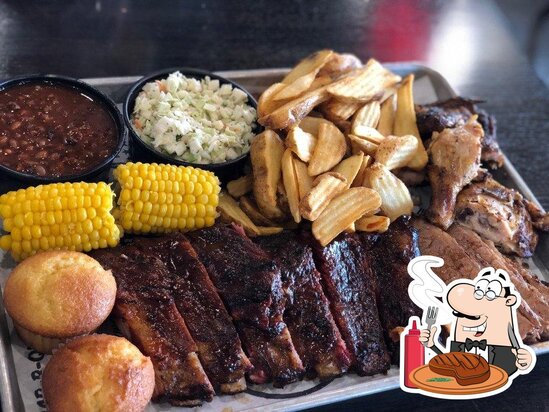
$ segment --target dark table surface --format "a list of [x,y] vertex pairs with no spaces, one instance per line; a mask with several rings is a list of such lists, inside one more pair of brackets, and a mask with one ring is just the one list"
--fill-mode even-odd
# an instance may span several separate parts
[[[322,47],[353,53],[364,59],[371,55],[382,61],[419,61],[441,72],[458,92],[465,96],[486,99],[486,108],[497,116],[500,145],[545,208],[549,207],[548,163],[549,105],[548,90],[536,76],[525,56],[519,49],[502,14],[492,1],[463,0],[459,1],[363,1],[207,1],[30,1],[8,0],[0,3],[0,78],[36,72],[62,74],[77,77],[96,77],[137,75],[172,66],[189,66],[212,70],[246,69],[291,66],[300,58]],[[527,377],[520,377],[506,393],[482,400],[455,402],[434,400],[396,390],[326,407],[320,409],[432,410],[443,408],[447,410],[501,410],[526,408],[530,411],[549,409],[549,356],[539,358],[535,371]]]

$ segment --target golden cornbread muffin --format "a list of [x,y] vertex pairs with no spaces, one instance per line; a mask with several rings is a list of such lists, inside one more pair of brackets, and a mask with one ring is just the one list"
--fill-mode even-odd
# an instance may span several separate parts
[[90,412],[94,411],[125,412],[134,412],[143,411],[152,397],[155,381],[153,365],[150,359],[142,354],[137,347],[124,338],[108,335],[99,334],[75,338],[54,353],[44,370],[42,378],[43,393],[49,412]]
[[68,251],[51,251],[34,255],[26,259],[13,270],[6,283],[4,291],[4,302],[6,310],[12,319],[16,330],[21,338],[26,344],[43,353],[50,353],[66,339],[94,332],[107,318],[114,305],[116,293],[116,282],[110,271],[105,271],[97,261],[83,253]]

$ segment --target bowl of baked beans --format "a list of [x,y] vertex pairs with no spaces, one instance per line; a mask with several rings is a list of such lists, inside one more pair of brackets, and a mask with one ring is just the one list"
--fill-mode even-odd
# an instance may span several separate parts
[[35,75],[11,79],[0,84],[0,171],[9,176],[21,180],[40,183],[81,180],[93,177],[110,168],[113,161],[122,148],[127,133],[120,112],[111,100],[99,91],[88,84],[72,78],[50,75]]

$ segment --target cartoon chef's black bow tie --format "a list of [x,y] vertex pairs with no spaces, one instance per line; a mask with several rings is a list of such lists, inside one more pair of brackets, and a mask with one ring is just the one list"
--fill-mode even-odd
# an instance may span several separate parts
[[471,338],[467,338],[465,342],[465,347],[467,351],[471,350],[474,347],[478,348],[482,350],[485,350],[487,346],[487,342],[486,339],[480,340],[481,341],[473,340],[469,339]]

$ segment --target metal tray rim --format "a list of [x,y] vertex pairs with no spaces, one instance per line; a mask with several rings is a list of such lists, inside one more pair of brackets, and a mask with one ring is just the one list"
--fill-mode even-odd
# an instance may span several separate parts
[[[0,386],[1,406],[3,411],[8,412],[24,410],[19,386],[16,376],[6,313],[0,299]],[[382,378],[378,381],[385,381],[372,389],[358,387],[351,390],[341,389],[331,392],[313,394],[297,401],[297,399],[285,399],[262,408],[267,411],[299,410],[314,406],[319,406],[399,388],[399,375]],[[434,79],[453,96],[458,95],[445,78],[438,72],[418,62],[397,62],[385,64],[387,67],[412,72],[420,71],[427,74]],[[262,69],[219,71],[215,73],[237,80],[244,77],[282,76],[288,72],[289,68],[268,68]],[[541,205],[523,179],[504,154],[504,170],[510,177],[524,196],[541,207]],[[142,76],[124,76],[120,77],[88,78],[81,79],[94,86],[103,86],[124,84],[136,82]],[[549,353],[549,341],[533,345],[536,354]],[[370,384],[365,382],[364,386]]]

